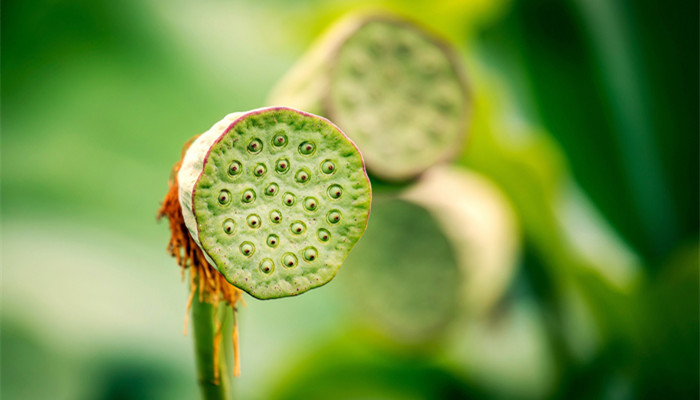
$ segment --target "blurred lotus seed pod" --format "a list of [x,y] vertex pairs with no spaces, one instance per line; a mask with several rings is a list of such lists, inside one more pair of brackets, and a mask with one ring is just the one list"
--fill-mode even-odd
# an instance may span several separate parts
[[458,263],[465,277],[462,290],[464,304],[470,313],[479,314],[489,311],[502,296],[513,278],[519,254],[519,236],[515,214],[506,198],[490,180],[474,172],[457,167],[435,166],[423,174],[418,182],[402,194],[402,198],[423,206],[434,216],[455,249]]
[[334,121],[357,143],[364,156],[371,175],[390,181],[403,181],[413,178],[434,164],[453,157],[461,150],[467,126],[470,103],[459,58],[449,44],[411,21],[388,15],[356,15],[344,19],[332,27],[281,81],[270,97],[269,104],[290,106],[311,111]]
[[410,344],[418,344],[437,338],[455,315],[459,305],[459,294],[463,278],[453,249],[438,223],[422,206],[399,199],[377,199],[373,204],[372,217],[364,239],[347,259],[347,283],[354,303],[367,322],[394,340]]
[[334,277],[344,259],[365,231],[371,202],[371,189],[361,156],[354,144],[334,125],[324,118],[285,107],[271,107],[240,113],[230,114],[196,139],[187,151],[178,175],[180,203],[186,225],[193,239],[201,248],[208,262],[232,284],[261,300],[297,295],[326,283]]

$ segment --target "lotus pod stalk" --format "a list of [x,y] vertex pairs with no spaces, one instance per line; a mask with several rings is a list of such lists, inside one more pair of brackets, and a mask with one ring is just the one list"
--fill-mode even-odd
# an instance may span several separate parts
[[438,162],[451,159],[458,154],[465,139],[470,103],[462,66],[456,53],[447,42],[413,22],[393,15],[363,14],[348,17],[335,24],[301,59],[276,87],[268,100],[269,104],[290,106],[305,109],[333,120],[357,143],[365,158],[370,174],[385,181],[402,182],[410,180]]
[[[203,395],[209,399],[227,391],[211,389],[219,384],[225,358],[220,357],[217,341],[223,324],[217,320],[216,305],[222,301],[234,309],[241,296],[241,289],[257,299],[274,299],[298,295],[327,283],[335,276],[344,260],[366,229],[371,205],[371,188],[362,157],[354,143],[337,127],[325,118],[286,107],[270,107],[230,114],[185,146],[182,159],[174,168],[170,188],[159,214],[168,217],[172,233],[169,249],[182,268],[191,268],[190,280],[191,292],[189,304],[193,303],[194,324],[197,354],[209,360],[199,364]],[[234,372],[238,371],[237,342],[237,326],[233,325],[235,361]],[[215,341],[211,342],[213,325]]]

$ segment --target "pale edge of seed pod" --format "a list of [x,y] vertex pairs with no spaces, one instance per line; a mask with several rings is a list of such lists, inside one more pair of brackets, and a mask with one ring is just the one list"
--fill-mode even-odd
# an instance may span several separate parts
[[[186,151],[177,178],[179,183],[178,196],[185,224],[192,238],[198,246],[209,264],[218,271],[218,267],[216,263],[203,248],[199,237],[198,226],[193,208],[193,195],[195,186],[199,177],[203,172],[205,161],[211,148],[220,137],[238,120],[249,115],[277,109],[289,109],[307,115],[314,115],[307,112],[302,112],[289,107],[265,107],[243,112],[230,113],[197,138]],[[364,166],[365,164],[361,154],[351,139],[345,137],[357,151],[362,162],[364,177],[368,180]],[[371,199],[371,186],[369,195]],[[323,119],[323,117],[313,116]],[[366,228],[367,220],[364,228]]]
[[[183,160],[178,176],[179,190],[179,199],[182,210],[185,223],[192,238],[201,249],[202,247],[197,230],[197,225],[193,209],[193,193],[195,185],[204,168],[204,161],[209,150],[214,143],[228,128],[232,124],[239,118],[247,113],[239,112],[229,114],[196,139],[188,149]],[[211,266],[218,270],[216,264],[204,250],[203,252],[204,256]]]
[[490,311],[501,298],[513,279],[520,251],[520,236],[515,212],[505,196],[496,185],[487,178],[475,172],[463,168],[451,166],[436,166],[424,173],[419,181],[402,195],[404,199],[425,207],[436,219],[453,245],[461,269],[464,275],[462,295],[462,301],[467,310],[474,315],[482,315]]

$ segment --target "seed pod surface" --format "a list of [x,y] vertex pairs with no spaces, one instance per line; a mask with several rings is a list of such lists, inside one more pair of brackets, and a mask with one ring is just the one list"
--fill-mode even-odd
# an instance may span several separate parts
[[360,15],[343,19],[330,30],[277,87],[270,99],[271,103],[306,108],[332,119],[357,143],[365,158],[370,174],[389,181],[405,181],[418,175],[429,167],[458,153],[464,140],[470,103],[460,62],[453,48],[440,38],[415,23],[391,15]]
[[[323,118],[288,108],[273,107],[229,115],[197,139],[187,152],[178,176],[180,187],[180,200],[187,227],[211,264],[231,283],[257,298],[266,299],[297,295],[326,283],[332,279],[348,253],[363,234],[368,220],[371,197],[371,188],[365,172],[362,158],[354,144],[334,125]],[[329,194],[329,189],[341,187],[339,196]],[[333,173],[327,173],[329,162],[333,164]]]
[[435,220],[423,207],[402,200],[392,199],[376,200],[373,206],[373,217],[364,239],[347,259],[348,269],[347,281],[350,286],[350,293],[361,312],[372,324],[388,334],[392,339],[410,343],[421,343],[439,336],[458,311],[459,291],[463,277],[456,260],[453,248]]

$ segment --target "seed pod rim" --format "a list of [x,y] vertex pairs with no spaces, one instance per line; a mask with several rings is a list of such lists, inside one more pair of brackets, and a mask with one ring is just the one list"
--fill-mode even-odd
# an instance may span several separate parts
[[[467,129],[470,118],[470,106],[471,101],[468,88],[468,83],[461,61],[450,44],[437,33],[416,21],[407,17],[384,13],[377,13],[353,16],[353,21],[347,26],[351,26],[333,50],[332,59],[337,60],[344,46],[351,37],[365,26],[374,22],[388,23],[403,28],[411,30],[423,37],[439,48],[446,57],[452,70],[456,77],[459,85],[459,90],[465,101],[466,105],[461,111],[461,118],[456,139],[452,146],[445,147],[442,152],[442,156],[438,157],[431,163],[422,167],[414,169],[399,175],[385,174],[381,168],[373,168],[370,162],[370,170],[371,174],[388,181],[404,181],[408,179],[415,178],[431,167],[451,160],[457,157],[464,147],[467,139]],[[329,118],[338,121],[339,113],[332,96],[334,87],[330,84],[339,64],[333,61],[329,67],[329,82],[328,89],[323,94],[321,102]]]
[[372,10],[352,13],[331,24],[331,25],[274,88],[269,100],[270,104],[282,104],[302,107],[326,116],[332,120],[340,122],[338,109],[332,98],[333,90],[332,81],[338,67],[338,58],[347,42],[366,25],[375,22],[391,24],[414,32],[436,46],[446,58],[455,77],[464,103],[455,139],[450,146],[445,146],[431,162],[414,168],[405,168],[402,173],[388,172],[381,168],[376,168],[370,149],[364,157],[369,157],[368,170],[369,174],[387,182],[408,182],[414,180],[431,167],[453,160],[458,156],[466,144],[469,136],[469,128],[472,118],[473,99],[471,95],[470,87],[461,58],[458,52],[450,42],[439,33],[414,19],[405,15],[383,11]]
[[[184,182],[180,187],[180,202],[190,235],[201,249],[208,262],[223,275],[232,284],[238,287],[255,297],[261,299],[278,298],[298,295],[316,287],[322,286],[334,278],[344,259],[360,239],[366,230],[371,209],[371,200],[372,196],[371,183],[367,175],[364,159],[357,146],[342,130],[326,118],[289,107],[274,106],[260,108],[245,112],[229,114],[206,132],[213,131],[207,140],[203,140],[198,149],[193,149],[193,154],[187,168],[182,168],[180,172],[187,171],[187,176],[180,180]],[[306,287],[302,287],[298,293],[283,293],[283,291],[271,294],[270,285],[266,286],[265,293],[254,293],[257,288],[256,284],[265,284],[265,281],[255,283],[251,282],[247,288],[235,283],[235,275],[223,273],[200,240],[200,234],[207,234],[201,226],[194,206],[200,178],[206,175],[205,169],[210,159],[211,153],[239,122],[256,115],[276,111],[287,111],[300,117],[319,120],[336,135],[340,133],[341,142],[344,142],[346,151],[352,151],[354,162],[357,167],[347,178],[354,176],[354,183],[358,179],[366,180],[360,185],[367,190],[362,196],[362,202],[351,206],[350,211],[359,210],[358,218],[352,224],[348,224],[352,231],[353,240],[346,242],[338,247],[331,247],[334,256],[331,264],[325,263],[326,270],[320,282],[311,282],[308,278]],[[274,162],[274,158],[265,155],[267,162]],[[301,273],[297,276],[302,278],[307,277],[307,272]],[[231,272],[230,263],[225,267],[227,272]],[[183,160],[183,166],[188,162],[187,154]],[[192,165],[192,160],[200,162]],[[212,236],[208,236],[210,240],[215,240]],[[361,219],[366,220],[361,225]]]

